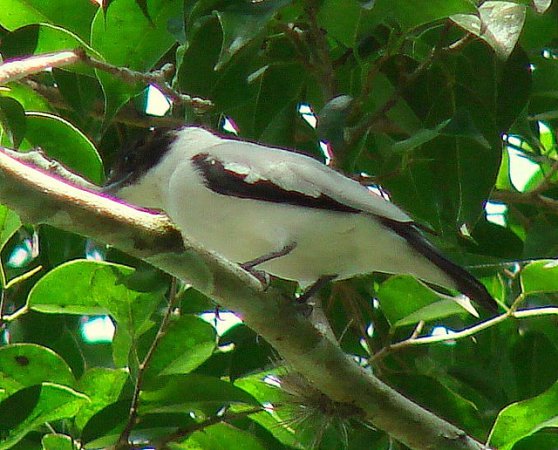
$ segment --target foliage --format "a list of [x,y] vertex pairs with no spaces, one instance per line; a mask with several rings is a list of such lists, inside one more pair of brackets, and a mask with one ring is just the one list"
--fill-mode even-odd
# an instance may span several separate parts
[[[557,449],[558,362],[557,291],[558,208],[556,127],[558,123],[558,6],[548,1],[398,0],[233,0],[111,0],[97,7],[90,1],[4,0],[0,13],[0,53],[4,60],[80,47],[92,58],[145,73],[172,62],[177,69],[170,83],[175,92],[212,101],[211,109],[201,109],[184,97],[165,118],[145,115],[146,87],[141,78],[125,78],[80,62],[0,86],[0,144],[24,151],[39,145],[47,154],[94,183],[101,183],[116,151],[126,140],[152,127],[196,122],[226,132],[225,123],[234,124],[242,137],[307,152],[383,190],[420,223],[436,231],[433,241],[452,259],[470,267],[499,302],[505,316],[474,329],[480,320],[411,277],[374,274],[335,284],[327,291],[326,313],[342,347],[388,384],[478,439],[501,449]],[[0,448],[42,449],[103,448],[130,439],[146,446],[211,449],[406,448],[359,419],[312,401],[311,387],[277,388],[289,370],[282,366],[271,346],[242,323],[218,334],[220,319],[211,301],[185,284],[173,287],[169,277],[143,262],[81,237],[46,226],[23,225],[15,213],[1,206],[0,217],[2,343],[0,349]],[[83,332],[85,323],[108,314],[116,328],[113,340],[90,342]],[[504,205],[496,218],[485,203]],[[320,148],[320,141],[329,142],[329,156]],[[165,313],[169,297],[175,307]]]

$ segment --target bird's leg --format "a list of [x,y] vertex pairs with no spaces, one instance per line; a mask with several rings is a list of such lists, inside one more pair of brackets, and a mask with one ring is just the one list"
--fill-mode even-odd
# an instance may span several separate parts
[[269,283],[269,275],[264,271],[260,270],[256,270],[255,267],[259,265],[269,261],[286,255],[290,253],[297,246],[296,242],[292,242],[281,249],[277,251],[271,252],[249,261],[241,264],[240,263],[240,267],[249,272],[261,282],[266,287]]
[[302,293],[297,299],[298,304],[306,304],[309,299],[316,294],[329,282],[335,279],[338,275],[326,275],[322,276]]
[[281,249],[261,256],[250,261],[240,264],[243,269],[249,271],[256,266],[269,261],[286,255],[290,253],[297,245],[294,241]]

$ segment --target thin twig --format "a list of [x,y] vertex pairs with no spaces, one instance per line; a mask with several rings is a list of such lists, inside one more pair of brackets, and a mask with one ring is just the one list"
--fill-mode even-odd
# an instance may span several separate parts
[[6,295],[6,291],[7,290],[3,289],[0,292],[0,332],[3,331],[5,322],[4,321],[4,313],[3,313],[5,305]]
[[422,320],[420,321],[419,321],[415,328],[410,337],[410,339],[417,339],[424,327],[425,323],[426,322]]
[[[118,112],[113,121],[126,125],[130,125],[142,128],[158,127],[175,128],[185,123],[183,118],[168,116],[155,116],[140,114],[132,104],[126,103]],[[71,111],[74,109],[62,96],[58,88],[45,85],[33,79],[26,79],[21,82],[32,89],[46,99],[50,105],[60,110]],[[89,117],[99,120],[105,119],[105,106],[102,99],[95,100],[87,113]]]
[[461,50],[467,45],[475,40],[478,40],[479,38],[473,34],[467,32],[465,35],[453,43],[449,45],[445,48],[446,51],[451,52],[457,52]]
[[37,266],[22,274],[9,280],[3,290],[7,290],[16,285],[30,278],[43,269],[44,268],[40,265]]
[[368,72],[365,80],[362,87],[361,92],[359,96],[355,101],[350,115],[352,119],[359,117],[362,113],[363,108],[366,100],[370,94],[373,88],[374,83],[384,64],[392,55],[389,53],[385,53],[376,60]]
[[162,69],[148,73],[144,73],[122,67],[118,67],[90,56],[84,51],[80,51],[81,61],[94,68],[111,74],[128,83],[141,83],[154,85],[174,102],[180,104],[188,104],[201,111],[205,111],[213,107],[213,103],[209,100],[190,96],[179,92],[172,88],[166,81],[174,70],[174,66],[170,64],[165,65]]
[[147,353],[142,362],[139,366],[127,422],[122,432],[119,437],[116,449],[126,449],[130,447],[129,439],[132,429],[137,424],[139,397],[143,384],[145,372],[162,338],[165,334],[177,302],[177,279],[173,276],[170,286],[168,308],[163,317],[158,331]]
[[402,341],[386,346],[374,355],[369,361],[374,362],[385,357],[387,354],[412,346],[416,346],[457,340],[472,336],[482,331],[492,327],[504,321],[509,318],[521,319],[549,315],[558,315],[558,307],[547,307],[535,308],[518,311],[515,309],[525,300],[525,294],[520,294],[509,309],[504,313],[491,319],[484,321],[473,326],[459,331],[443,335],[417,337],[414,332],[410,337]]
[[26,314],[29,312],[29,308],[25,305],[13,313],[9,315],[6,315],[2,316],[2,321],[5,322],[9,322],[13,321]]
[[335,75],[328,45],[324,32],[319,26],[317,16],[317,4],[315,0],[306,0],[305,9],[305,14],[307,15],[309,24],[308,35],[312,40],[309,47],[313,52],[316,60],[315,67],[317,71],[318,78],[322,85],[325,98],[329,99],[334,96],[336,91],[335,84]]
[[556,186],[552,179],[558,172],[558,161],[553,161],[551,166],[547,173],[544,174],[543,178],[535,188],[529,191],[530,195],[536,194],[540,194]]
[[491,195],[491,200],[494,200],[506,203],[526,204],[543,207],[549,210],[554,214],[558,214],[558,200],[552,199],[552,198],[535,193],[529,192],[517,192],[502,190],[494,190]]
[[202,430],[208,427],[219,423],[237,419],[247,417],[247,416],[265,411],[264,407],[256,407],[251,409],[232,413],[228,412],[222,415],[218,415],[210,417],[202,422],[193,424],[180,428],[171,434],[166,436],[163,440],[161,440],[157,448],[162,449],[168,448],[167,444],[185,437],[196,431]]
[[421,62],[417,68],[412,73],[408,75],[405,81],[396,87],[394,91],[379,110],[364,118],[361,123],[354,127],[350,132],[347,144],[348,148],[354,146],[371,127],[384,118],[387,113],[395,106],[407,88],[427,69],[444,49],[443,44],[452,25],[451,22],[447,22],[445,27],[442,31],[438,42],[433,48],[427,58]]

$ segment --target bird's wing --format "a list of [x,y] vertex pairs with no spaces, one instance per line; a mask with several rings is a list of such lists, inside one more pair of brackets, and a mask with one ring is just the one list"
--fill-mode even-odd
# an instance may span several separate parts
[[273,202],[290,204],[305,207],[347,212],[363,212],[395,221],[409,223],[413,220],[396,206],[358,183],[342,175],[310,157],[288,151],[240,141],[225,141],[192,156],[192,161],[201,174],[207,186],[211,189],[222,194]]
[[316,208],[349,213],[368,213],[384,226],[407,241],[409,245],[449,276],[458,289],[490,310],[497,310],[497,305],[484,286],[465,270],[448,260],[424,238],[409,216],[393,204],[359,184],[309,157],[291,152],[240,141],[227,141],[205,148],[191,156],[191,160],[208,188],[217,193],[243,198],[293,205],[306,208]]

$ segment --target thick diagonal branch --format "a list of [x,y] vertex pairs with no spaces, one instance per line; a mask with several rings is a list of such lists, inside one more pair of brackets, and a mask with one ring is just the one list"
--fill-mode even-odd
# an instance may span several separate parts
[[19,161],[14,153],[0,150],[0,201],[20,214],[24,220],[34,223],[43,223],[99,240],[145,260],[173,275],[187,280],[196,288],[221,304],[241,314],[246,324],[272,344],[292,368],[306,377],[318,389],[335,401],[347,403],[361,409],[371,423],[413,449],[466,450],[478,450],[487,448],[459,429],[407,399],[383,383],[357,364],[329,339],[321,334],[306,318],[299,314],[293,304],[272,289],[264,292],[256,279],[239,267],[189,241],[182,241],[180,234],[165,216],[135,209],[94,192],[78,188],[30,166],[27,157],[26,162]]

